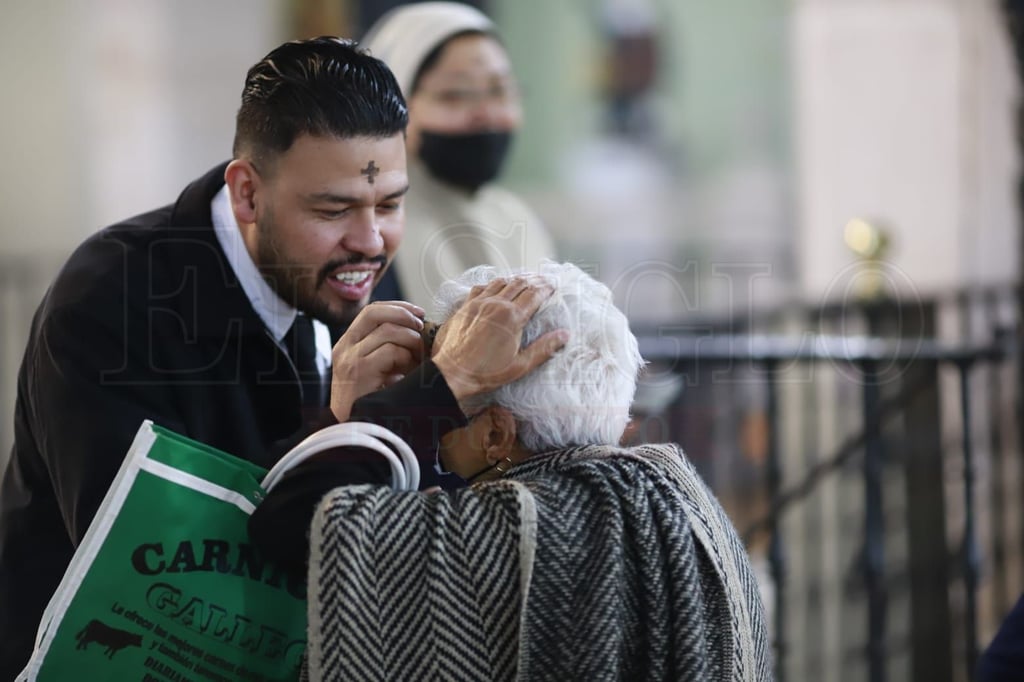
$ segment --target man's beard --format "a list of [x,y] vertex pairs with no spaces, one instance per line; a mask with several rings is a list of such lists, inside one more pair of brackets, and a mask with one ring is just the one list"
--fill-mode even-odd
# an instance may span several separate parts
[[348,301],[338,298],[333,307],[317,294],[322,288],[331,272],[344,265],[363,263],[380,263],[382,268],[387,262],[385,255],[369,258],[356,254],[345,260],[332,260],[317,269],[313,263],[297,263],[290,261],[277,236],[272,212],[268,212],[257,221],[258,243],[257,248],[258,268],[263,278],[281,299],[306,315],[333,327],[347,327],[364,307],[364,302]]

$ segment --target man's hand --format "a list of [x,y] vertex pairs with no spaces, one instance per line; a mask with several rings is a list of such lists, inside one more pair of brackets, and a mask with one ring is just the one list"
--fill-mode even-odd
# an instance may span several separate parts
[[464,303],[452,317],[441,326],[434,341],[431,358],[440,370],[455,398],[460,401],[468,397],[493,390],[524,376],[547,360],[564,345],[568,338],[567,330],[556,330],[543,335],[526,348],[520,348],[522,331],[529,320],[554,291],[553,285],[542,277],[518,276],[507,279],[497,279],[484,286],[474,287]]
[[400,380],[424,360],[424,346],[422,335],[424,310],[413,304],[401,301],[373,302],[362,310],[334,347],[332,354],[331,410],[340,423],[347,420],[353,403],[360,397]]

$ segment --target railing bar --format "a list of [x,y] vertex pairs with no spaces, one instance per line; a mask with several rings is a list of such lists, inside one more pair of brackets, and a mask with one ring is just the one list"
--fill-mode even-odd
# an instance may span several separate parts
[[714,334],[698,335],[667,335],[638,337],[641,354],[649,360],[675,359],[681,356],[702,362],[733,362],[740,360],[763,364],[770,362],[823,361],[861,362],[868,361],[908,361],[931,360],[949,362],[970,361],[1000,361],[1006,358],[1006,348],[1004,343],[954,345],[929,339],[919,339],[913,344],[902,341],[870,336],[844,336],[806,335],[796,338],[785,336]]
[[[989,420],[989,436],[992,455],[991,502],[993,548],[992,557],[993,561],[994,587],[993,597],[999,611],[1008,606],[1011,592],[1006,564],[1007,542],[1005,517],[1006,507],[1005,484],[1006,454],[1004,450],[1001,415],[1003,414],[1003,374],[1001,365],[993,364],[988,368],[989,376],[988,412],[991,416]],[[1000,329],[999,299],[996,292],[986,292],[985,299],[986,321],[991,329]]]
[[[1020,343],[1020,338],[1024,333],[1024,284],[1015,291],[1015,311],[1018,317],[1015,328],[1008,332],[1008,337],[1016,339],[1012,355],[1015,368],[1015,376],[1017,389],[1014,401],[1014,407],[1016,434],[1015,432],[1018,471],[1024,469],[1024,343]],[[1022,524],[1019,551],[1024,553],[1024,524]],[[1019,499],[1024,499],[1024,489],[1019,489]],[[1020,482],[1024,485],[1024,477],[1020,477]],[[1024,568],[1024,561],[1020,564]]]
[[[827,627],[823,614],[825,600],[822,576],[826,575],[824,554],[816,551],[805,551],[802,556],[804,569],[800,573],[810,579],[805,595],[807,612],[812,615],[807,629],[818,627],[809,640],[816,642],[804,647],[805,655],[801,664],[801,678],[820,677],[821,670],[815,667],[812,652],[827,646]],[[817,465],[820,454],[819,445],[821,441],[821,416],[819,408],[822,391],[820,377],[812,375],[807,383],[802,386],[801,405],[805,415],[814,415],[800,420],[804,424],[799,445],[803,455],[802,470],[807,471]],[[817,499],[818,513],[805,517],[803,543],[806,548],[822,548],[826,532],[823,520],[827,513],[825,507],[828,503],[822,495]]]
[[962,435],[965,520],[963,543],[965,595],[965,630],[968,679],[972,679],[978,656],[977,627],[977,593],[980,564],[980,559],[975,528],[975,513],[974,486],[975,478],[971,432],[970,385],[969,387],[970,363],[962,362],[958,366],[959,370],[962,425]]
[[871,682],[886,682],[886,625],[887,589],[885,583],[885,540],[882,479],[884,460],[884,452],[878,408],[880,401],[878,379],[874,362],[869,361],[862,364],[863,396],[863,411],[865,427],[864,483],[865,487],[865,535],[863,564],[868,600],[868,638],[869,678]]
[[[786,581],[786,559],[780,527],[780,519],[777,515],[771,522],[771,539],[768,552],[770,573],[774,584],[774,607],[775,653],[776,681],[785,682],[785,661],[787,650],[785,635],[786,618],[785,605]],[[766,389],[768,429],[767,480],[769,491],[769,499],[774,500],[781,490],[783,473],[779,443],[779,429],[776,367],[773,362],[765,362],[764,367],[766,374]]]

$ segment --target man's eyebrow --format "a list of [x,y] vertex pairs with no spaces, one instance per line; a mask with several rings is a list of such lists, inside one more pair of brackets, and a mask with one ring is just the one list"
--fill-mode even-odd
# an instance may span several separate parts
[[[365,197],[348,196],[337,194],[330,192],[319,192],[306,196],[310,202],[322,203],[345,204],[355,204],[360,203],[365,200]],[[402,196],[407,193],[409,189],[409,184],[383,198],[382,201],[392,200]]]
[[392,200],[400,197],[406,194],[410,187],[407,183],[404,187],[384,197],[382,201]]
[[319,192],[307,196],[307,199],[312,202],[323,203],[357,203],[361,199],[357,197],[341,195],[330,192]]

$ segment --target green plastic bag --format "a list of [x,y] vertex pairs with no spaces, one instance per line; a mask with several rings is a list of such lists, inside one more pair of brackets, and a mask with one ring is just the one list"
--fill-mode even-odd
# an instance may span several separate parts
[[118,474],[43,617],[32,658],[19,680],[39,681],[106,680],[147,682],[236,681],[268,682],[298,679],[305,646],[306,606],[304,581],[290,580],[283,570],[261,559],[248,542],[247,519],[265,494],[260,484],[266,470],[145,422],[141,427]]

